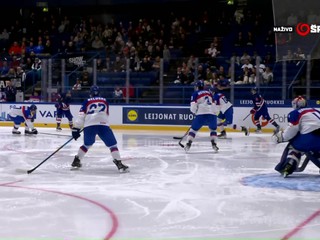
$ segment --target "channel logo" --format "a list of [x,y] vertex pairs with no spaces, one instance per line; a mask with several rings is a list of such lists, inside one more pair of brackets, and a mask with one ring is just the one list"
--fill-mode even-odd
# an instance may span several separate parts
[[303,36],[303,37],[309,35],[307,34],[311,34],[320,33],[320,25],[314,24],[302,23],[298,23],[295,27],[289,26],[275,26],[273,27],[273,31],[276,33],[291,33],[295,31],[298,35]]

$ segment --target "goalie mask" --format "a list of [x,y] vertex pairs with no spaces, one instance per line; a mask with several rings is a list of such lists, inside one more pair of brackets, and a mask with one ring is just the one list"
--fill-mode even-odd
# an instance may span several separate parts
[[305,99],[301,96],[296,97],[292,102],[292,105],[293,109],[299,109],[307,106],[307,102],[306,99]]

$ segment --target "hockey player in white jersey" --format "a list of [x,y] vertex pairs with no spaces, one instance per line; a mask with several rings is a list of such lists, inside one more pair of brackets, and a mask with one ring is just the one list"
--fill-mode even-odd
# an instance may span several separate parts
[[288,114],[288,126],[284,131],[280,131],[274,134],[272,138],[276,143],[289,142],[286,148],[279,164],[275,168],[275,170],[281,173],[285,177],[291,174],[298,168],[300,163],[301,155],[305,153],[310,153],[318,155],[320,152],[320,112],[316,109],[307,107],[307,101],[303,97],[299,96],[292,101],[292,107],[295,109]]
[[231,127],[234,129],[237,129],[244,132],[246,136],[248,136],[250,132],[249,127],[242,126],[238,129],[237,125],[233,123],[233,115],[234,111],[233,108],[233,104],[229,101],[228,100],[223,93],[219,93],[217,88],[213,87],[209,89],[213,96],[214,101],[217,107],[218,107],[219,113],[217,117],[218,122],[217,125],[220,129],[220,133],[217,138],[226,138],[227,136],[226,132],[225,127],[232,125]]
[[217,152],[219,149],[216,144],[217,140],[217,131],[216,133],[217,125],[217,115],[216,117],[217,110],[213,100],[212,95],[208,90],[204,90],[204,82],[200,80],[197,81],[195,86],[196,90],[192,95],[190,105],[190,111],[195,114],[195,118],[193,119],[192,124],[188,133],[187,139],[187,143],[185,147],[185,151],[189,151],[189,150],[196,135],[202,126],[207,125],[210,130],[210,136],[212,148]]
[[81,161],[85,155],[95,142],[96,136],[97,134],[100,138],[110,150],[111,154],[114,163],[117,167],[120,172],[129,172],[129,167],[125,165],[121,162],[120,154],[117,145],[117,141],[114,135],[112,130],[109,126],[109,105],[105,98],[99,96],[100,92],[99,87],[94,84],[90,89],[90,98],[84,101],[80,110],[77,118],[74,123],[72,130],[72,136],[76,141],[80,136],[80,129],[83,129],[84,135],[84,144],[80,147],[76,156],[71,166],[75,168],[79,168],[82,166]]
[[21,123],[25,123],[25,134],[30,135],[39,133],[38,132],[36,128],[35,129],[33,123],[36,118],[36,113],[37,109],[36,105],[32,104],[30,107],[22,106],[18,107],[14,106],[15,107],[11,108],[9,113],[8,114],[9,118],[14,122],[14,128],[13,126],[12,134],[20,134],[22,133],[18,130],[21,124]]

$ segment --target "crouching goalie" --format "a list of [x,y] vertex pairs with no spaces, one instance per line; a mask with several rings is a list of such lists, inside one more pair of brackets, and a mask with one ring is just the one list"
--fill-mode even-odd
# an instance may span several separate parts
[[311,160],[316,166],[320,168],[320,161],[318,157],[320,152],[320,112],[316,109],[307,107],[307,102],[305,98],[299,96],[292,101],[292,106],[294,110],[288,114],[288,127],[283,131],[278,131],[272,136],[272,140],[277,143],[285,142],[289,142],[282,155],[280,162],[276,165],[275,170],[281,173],[285,177],[286,177],[296,171],[303,171],[303,169],[299,168],[301,156],[304,154],[306,155],[306,161]]

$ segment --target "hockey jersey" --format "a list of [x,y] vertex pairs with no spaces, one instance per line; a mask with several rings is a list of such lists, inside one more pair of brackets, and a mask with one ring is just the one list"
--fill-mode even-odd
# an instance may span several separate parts
[[33,115],[30,110],[30,107],[23,106],[19,107],[14,106],[9,112],[8,115],[13,118],[17,117],[19,116],[24,118],[25,122],[25,123],[28,127],[32,129],[34,128],[33,123],[36,118],[36,114]]
[[74,124],[75,127],[81,129],[79,128],[84,128],[90,126],[98,125],[102,125],[109,126],[109,105],[105,98],[101,97],[93,97],[84,101],[81,107],[77,118]]
[[216,92],[213,94],[213,98],[218,110],[224,114],[226,111],[228,109],[233,106],[231,102],[229,101],[228,100],[225,96],[225,95],[221,93]]
[[198,90],[193,93],[191,97],[190,110],[190,111],[196,115],[209,114],[217,114],[217,109],[213,99],[212,95],[209,91],[205,90]]
[[287,141],[295,137],[298,132],[302,134],[306,134],[314,131],[315,130],[320,129],[320,112],[317,110],[313,108],[299,108],[301,109],[296,109],[292,111],[288,114],[288,120],[289,126],[284,130],[283,135],[283,141]]

